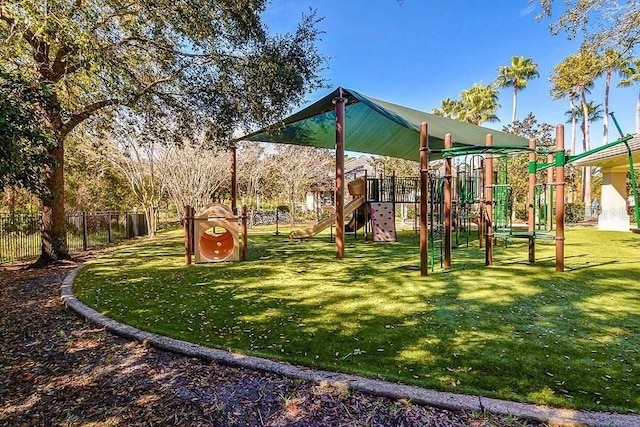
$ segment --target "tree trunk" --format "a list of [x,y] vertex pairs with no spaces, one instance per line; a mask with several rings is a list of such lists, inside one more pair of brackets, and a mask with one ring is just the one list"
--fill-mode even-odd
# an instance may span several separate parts
[[[584,168],[583,181],[583,200],[585,212],[585,217],[590,217],[591,215],[591,181],[591,167],[588,166]],[[584,135],[583,147],[585,152],[590,150],[590,141],[589,122],[588,105],[585,96],[585,91],[584,88],[581,92],[582,107],[583,111]]]
[[42,203],[42,222],[41,226],[42,240],[41,254],[36,264],[43,265],[56,261],[65,259],[69,259],[69,255],[66,236],[66,223],[64,199],[64,151],[63,138],[60,137],[56,146],[48,150],[55,161],[55,166],[46,173],[46,184],[51,194],[43,198]]
[[153,205],[148,205],[150,206],[145,207],[144,211],[147,223],[148,237],[155,238],[157,230],[156,213]]
[[571,154],[576,155],[576,143],[577,137],[576,120],[577,122],[576,115],[576,107],[571,97],[569,97],[569,100],[571,112]]
[[512,123],[516,121],[517,113],[517,88],[514,82],[513,104],[512,115]]

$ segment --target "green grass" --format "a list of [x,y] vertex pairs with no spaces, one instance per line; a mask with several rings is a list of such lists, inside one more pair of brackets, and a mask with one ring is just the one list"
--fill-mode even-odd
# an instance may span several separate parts
[[495,266],[484,267],[484,251],[476,248],[454,249],[454,269],[420,277],[417,270],[419,259],[417,237],[412,231],[401,232],[397,243],[377,244],[347,239],[345,260],[335,260],[333,244],[324,235],[297,243],[267,231],[250,231],[250,262],[184,266],[182,236],[175,232],[155,241],[125,247],[91,263],[76,278],[75,291],[80,300],[115,319],[154,332],[210,346],[320,368],[363,375],[438,389],[556,406],[632,412],[640,412],[640,235],[575,227],[567,232],[565,274],[554,273],[554,244],[538,242],[538,263],[527,265],[526,241],[518,241],[508,248],[495,248]]

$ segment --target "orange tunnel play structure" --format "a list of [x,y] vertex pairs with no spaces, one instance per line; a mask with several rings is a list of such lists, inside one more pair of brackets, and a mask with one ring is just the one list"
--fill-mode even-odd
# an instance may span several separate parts
[[240,259],[240,243],[238,225],[238,217],[234,215],[230,208],[219,204],[214,204],[207,207],[195,215],[194,222],[195,243],[194,248],[195,262],[200,263],[206,262],[237,261]]

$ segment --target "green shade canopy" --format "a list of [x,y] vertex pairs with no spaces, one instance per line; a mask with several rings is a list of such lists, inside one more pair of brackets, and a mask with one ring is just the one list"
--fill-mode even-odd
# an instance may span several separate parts
[[[493,134],[494,146],[513,147],[528,147],[528,140],[511,134],[466,123],[423,112],[384,101],[375,99],[349,89],[338,88],[315,103],[275,124],[235,140],[292,144],[332,149],[335,145],[335,120],[334,99],[341,96],[346,99],[345,117],[345,150],[419,161],[419,130],[421,122],[427,122],[429,126],[429,148],[438,150],[443,148],[445,133],[451,133],[454,146],[479,146],[485,144],[485,135]],[[430,153],[430,160],[442,158],[441,153]]]

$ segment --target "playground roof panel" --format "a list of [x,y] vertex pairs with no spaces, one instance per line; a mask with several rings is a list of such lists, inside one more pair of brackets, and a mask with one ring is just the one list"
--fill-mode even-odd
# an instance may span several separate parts
[[[407,159],[419,161],[419,130],[421,122],[427,122],[429,126],[429,148],[434,149],[443,149],[445,133],[451,133],[454,146],[474,146],[485,145],[485,136],[489,133],[493,135],[495,146],[528,147],[527,139],[503,132],[454,120],[369,97],[349,89],[338,88],[315,103],[277,123],[235,140],[283,143],[333,149],[335,145],[335,122],[334,99],[341,95],[346,98],[345,117],[345,150]],[[431,153],[429,159],[433,160],[441,158],[442,153]]]
[[[587,156],[575,162],[576,165],[581,166],[596,166],[605,169],[618,169],[624,171],[628,171],[629,169],[628,152],[625,144],[619,144]],[[634,163],[636,168],[640,167],[640,134],[636,134],[628,143],[631,150]]]

